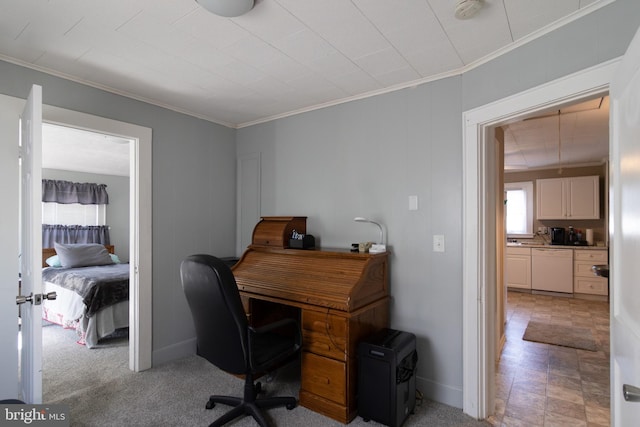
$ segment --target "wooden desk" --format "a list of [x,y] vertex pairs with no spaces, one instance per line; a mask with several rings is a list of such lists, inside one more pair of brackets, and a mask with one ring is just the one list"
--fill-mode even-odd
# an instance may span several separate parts
[[269,317],[279,316],[280,307],[300,313],[303,337],[303,348],[301,356],[301,385],[299,399],[301,405],[344,423],[349,423],[357,414],[356,390],[357,382],[357,344],[365,337],[389,325],[388,254],[368,254],[352,253],[346,250],[301,250],[251,245],[232,269],[243,299],[243,303],[252,323],[259,324]]

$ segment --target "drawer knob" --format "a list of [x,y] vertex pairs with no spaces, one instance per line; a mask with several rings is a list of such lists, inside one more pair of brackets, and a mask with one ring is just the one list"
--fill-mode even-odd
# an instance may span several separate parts
[[330,379],[326,377],[324,377],[314,376],[314,380],[316,383],[327,384],[327,385],[330,384]]
[[313,323],[314,327],[316,327],[326,329],[331,329],[331,327],[328,323],[320,321],[314,321]]
[[312,342],[311,345],[313,347],[318,348],[323,350],[328,351],[331,349],[329,345],[325,343],[316,342]]

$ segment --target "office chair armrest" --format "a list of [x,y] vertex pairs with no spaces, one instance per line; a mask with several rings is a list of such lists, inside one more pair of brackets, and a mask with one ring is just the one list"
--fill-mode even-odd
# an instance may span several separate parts
[[285,318],[256,328],[250,326],[248,330],[252,333],[260,334],[268,332],[290,324],[296,325],[296,333],[295,342],[297,346],[300,346],[302,342],[302,338],[301,329],[299,323],[295,319],[289,318]]

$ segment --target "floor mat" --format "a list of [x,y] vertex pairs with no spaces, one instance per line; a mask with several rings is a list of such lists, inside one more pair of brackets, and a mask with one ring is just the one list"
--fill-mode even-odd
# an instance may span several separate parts
[[523,336],[524,340],[550,344],[555,345],[573,348],[593,351],[597,351],[597,344],[589,328],[552,324],[530,320]]

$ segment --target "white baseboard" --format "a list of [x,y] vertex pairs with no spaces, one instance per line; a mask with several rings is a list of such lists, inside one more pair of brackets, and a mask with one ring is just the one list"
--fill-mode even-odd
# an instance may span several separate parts
[[451,406],[462,409],[463,405],[463,392],[462,388],[455,388],[451,386],[440,384],[424,378],[416,376],[416,387],[423,393],[424,397],[430,400],[445,404]]
[[157,366],[168,362],[186,357],[196,354],[196,337],[159,349],[153,351],[152,360],[153,366]]

